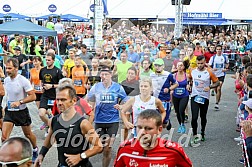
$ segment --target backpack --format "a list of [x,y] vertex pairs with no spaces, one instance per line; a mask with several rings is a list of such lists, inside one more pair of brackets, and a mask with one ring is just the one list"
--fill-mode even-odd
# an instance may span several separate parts
[[[227,60],[226,55],[225,57],[222,53],[222,57],[224,58],[224,64],[227,64]],[[211,66],[213,69],[214,63],[214,62],[216,55],[213,56],[213,61]]]

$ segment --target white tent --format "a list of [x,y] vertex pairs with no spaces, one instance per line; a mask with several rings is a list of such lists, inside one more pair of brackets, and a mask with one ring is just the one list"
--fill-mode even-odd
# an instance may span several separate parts
[[[171,0],[107,0],[107,3],[109,15],[106,17],[115,18],[156,18],[157,16],[160,18],[175,18],[175,7],[171,4]],[[0,1],[0,7],[6,4],[11,5],[11,11],[9,12],[23,14],[29,16],[37,17],[38,16],[49,14],[48,7],[51,4],[55,4],[57,8],[56,14],[71,14],[78,15],[86,18],[88,13],[90,18],[93,14],[88,7],[95,1],[93,0],[59,0],[55,1],[49,0],[6,0],[4,1]],[[250,0],[191,0],[191,4],[187,6],[184,6],[184,12],[195,12],[222,13],[223,18],[229,19],[242,20],[252,20],[252,15],[250,11],[250,7],[252,6],[252,1]]]
[[[158,18],[175,18],[175,6],[171,5],[171,0],[108,0],[108,10],[109,14],[108,17],[113,18],[156,18],[158,15]],[[230,19],[243,20],[241,19],[248,20],[252,20],[252,15],[250,12],[250,8],[252,5],[252,0],[238,0],[240,1],[234,0],[191,0],[191,4],[184,6],[184,12],[195,12],[218,13],[222,13],[223,18]]]

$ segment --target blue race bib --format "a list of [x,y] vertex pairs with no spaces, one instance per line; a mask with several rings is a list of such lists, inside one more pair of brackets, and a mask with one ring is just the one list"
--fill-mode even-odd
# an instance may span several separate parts
[[74,80],[74,86],[82,86],[82,80]]
[[183,95],[185,92],[185,88],[176,88],[174,91],[175,94],[178,95]]
[[54,105],[54,101],[56,100],[48,100],[47,106],[48,105],[49,106],[53,106]]
[[202,97],[198,95],[196,96],[195,96],[194,100],[196,103],[203,104],[205,103],[205,98]]
[[41,91],[41,86],[39,85],[34,85],[34,89],[37,91]]
[[100,95],[100,99],[101,103],[115,103],[116,101],[116,95],[113,93],[101,93]]
[[13,101],[8,101],[7,103],[8,107],[7,105],[8,109],[7,107],[8,111],[19,111],[19,107],[12,108],[11,105],[12,102],[15,102]]
[[218,64],[220,63],[216,63],[216,68],[218,68],[222,69],[224,66],[224,64],[222,63]]

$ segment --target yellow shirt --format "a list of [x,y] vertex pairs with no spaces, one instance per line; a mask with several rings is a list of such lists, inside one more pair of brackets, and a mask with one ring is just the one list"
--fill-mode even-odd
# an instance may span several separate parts
[[193,55],[193,56],[190,60],[189,57],[189,56],[184,57],[184,61],[187,60],[189,60],[190,67],[189,68],[188,70],[187,68],[186,73],[188,74],[189,73],[189,69],[192,69],[196,68],[197,66],[197,56]]
[[[66,69],[67,73],[67,74],[68,79],[71,75],[71,68],[75,66],[75,64],[74,60],[70,59],[67,59],[64,64],[64,68]],[[86,66],[86,63],[82,60],[81,59],[81,64],[85,66]]]

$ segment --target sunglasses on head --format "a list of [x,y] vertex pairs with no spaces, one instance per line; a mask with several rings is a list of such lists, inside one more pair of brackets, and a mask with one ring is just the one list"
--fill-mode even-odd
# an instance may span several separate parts
[[17,167],[22,164],[23,164],[28,161],[31,160],[31,157],[30,157],[23,159],[19,161],[5,162],[0,161],[0,167]]

